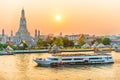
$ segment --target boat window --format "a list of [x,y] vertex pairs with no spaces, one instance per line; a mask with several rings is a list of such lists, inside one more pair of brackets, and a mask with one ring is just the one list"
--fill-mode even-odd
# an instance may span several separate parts
[[58,58],[53,58],[50,60],[58,60]]
[[107,59],[112,59],[112,57],[104,57]]
[[109,57],[109,59],[112,59],[112,57]]
[[74,60],[83,60],[83,58],[74,58]]
[[61,59],[64,60],[73,60],[71,59],[67,58],[69,59]]
[[90,61],[93,62],[105,62],[103,61]]
[[58,60],[58,58],[48,58],[51,60]]
[[91,59],[103,59],[101,58],[88,58]]
[[105,57],[105,59],[113,59],[110,57]]

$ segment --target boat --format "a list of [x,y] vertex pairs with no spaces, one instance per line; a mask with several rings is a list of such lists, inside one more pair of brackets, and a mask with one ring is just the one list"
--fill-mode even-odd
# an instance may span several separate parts
[[85,64],[101,64],[110,63],[114,63],[113,59],[111,55],[112,54],[62,54],[58,53],[60,54],[54,54],[46,58],[35,58],[33,59],[38,65],[43,66],[53,66],[66,65],[66,64],[68,65],[77,64],[75,65],[80,64],[78,65]]
[[49,53],[53,53],[53,54],[57,53],[61,53],[60,49],[59,51],[59,46],[55,45],[54,44],[51,48],[50,50],[49,48]]
[[113,50],[116,52],[120,52],[120,48],[117,47]]
[[114,51],[116,52],[120,52],[120,49],[115,49]]
[[0,55],[13,55],[14,53],[14,52],[2,51],[0,51]]

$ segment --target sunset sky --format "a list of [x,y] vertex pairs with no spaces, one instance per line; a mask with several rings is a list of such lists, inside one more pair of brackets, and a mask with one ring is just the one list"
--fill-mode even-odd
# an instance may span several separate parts
[[[64,34],[62,35],[69,34],[80,34],[82,33],[87,34],[106,35],[113,35],[120,34],[120,0],[0,0],[0,34],[3,27],[5,30],[6,34],[10,34],[10,31],[13,30],[14,34],[16,33],[19,27],[19,22],[22,8],[24,7],[26,19],[27,21],[27,27],[32,36],[34,33],[35,29],[37,29],[41,31],[41,34],[47,34],[52,33],[57,35],[61,32]],[[57,21],[56,16],[60,16],[60,20],[58,20]]]

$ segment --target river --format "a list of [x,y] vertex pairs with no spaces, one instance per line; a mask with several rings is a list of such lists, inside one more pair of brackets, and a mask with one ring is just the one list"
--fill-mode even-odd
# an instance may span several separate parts
[[[46,57],[50,55],[51,54],[46,53],[42,53],[24,54],[8,55],[4,55],[0,56],[0,80],[120,80],[120,53],[113,52],[111,53],[114,59],[115,64],[110,64],[92,65],[79,65],[69,66],[51,67],[43,67],[37,66],[37,65],[33,60],[33,58],[40,57]],[[84,52],[87,53],[89,52]],[[78,53],[77,51],[76,53]]]

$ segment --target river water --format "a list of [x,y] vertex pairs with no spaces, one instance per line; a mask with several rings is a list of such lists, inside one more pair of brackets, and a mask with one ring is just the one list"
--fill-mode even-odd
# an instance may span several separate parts
[[[69,66],[51,67],[43,67],[37,66],[37,65],[33,60],[33,58],[40,57],[46,57],[50,55],[51,54],[44,53],[22,54],[10,55],[6,55],[0,56],[0,80],[120,80],[120,53],[113,52],[111,53],[114,59],[115,63],[114,64],[110,64],[92,65],[79,65]],[[87,51],[86,53],[88,53]]]

